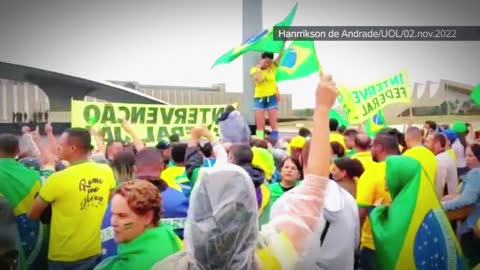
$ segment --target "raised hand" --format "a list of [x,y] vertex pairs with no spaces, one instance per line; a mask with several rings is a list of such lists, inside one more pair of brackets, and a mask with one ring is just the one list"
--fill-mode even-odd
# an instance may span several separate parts
[[332,75],[322,75],[321,78],[316,90],[316,107],[319,108],[324,108],[330,110],[334,104],[338,94],[338,91],[335,83],[332,79]]
[[46,123],[44,129],[45,127],[45,133],[49,134],[53,134],[53,128],[50,121]]

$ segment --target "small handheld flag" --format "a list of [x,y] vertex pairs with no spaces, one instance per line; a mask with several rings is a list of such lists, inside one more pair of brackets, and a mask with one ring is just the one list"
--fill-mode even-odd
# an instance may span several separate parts
[[387,126],[382,110],[379,110],[378,112],[366,121],[366,132],[369,137],[372,137],[376,135],[376,134]]

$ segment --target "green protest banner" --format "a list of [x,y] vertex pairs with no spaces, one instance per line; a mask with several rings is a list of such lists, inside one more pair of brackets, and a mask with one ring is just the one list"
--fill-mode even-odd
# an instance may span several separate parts
[[169,136],[173,134],[177,134],[181,137],[188,136],[192,128],[201,125],[207,125],[217,135],[217,128],[216,121],[227,105],[183,105],[179,106],[163,105],[142,104],[110,103],[80,101],[72,100],[71,123],[73,127],[79,127],[90,128],[92,124],[96,124],[105,136],[106,141],[114,140],[131,141],[122,127],[123,119],[129,120],[133,129],[140,138],[148,145],[154,145],[161,139]]
[[338,101],[342,107],[347,113],[349,123],[354,124],[363,122],[375,115],[378,111],[391,104],[400,103],[411,103],[411,93],[408,81],[408,72],[405,70],[394,75],[367,85],[350,89],[344,86],[339,86],[339,96]]

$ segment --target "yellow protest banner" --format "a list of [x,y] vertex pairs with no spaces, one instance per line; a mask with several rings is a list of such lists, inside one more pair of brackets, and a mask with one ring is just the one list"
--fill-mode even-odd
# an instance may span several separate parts
[[374,82],[366,85],[350,89],[344,86],[339,86],[339,94],[338,101],[347,114],[349,123],[354,124],[361,123],[369,119],[377,112],[388,105],[398,103],[411,103],[411,92],[408,80],[408,72],[404,70],[394,75]]
[[89,128],[94,125],[105,134],[104,140],[109,141],[114,140],[129,141],[131,140],[122,127],[122,123],[124,118],[130,121],[132,127],[137,135],[148,145],[154,145],[160,140],[168,137],[173,134],[177,134],[181,137],[188,136],[191,129],[199,125],[207,125],[214,134],[218,134],[218,126],[216,123],[217,118],[224,112],[227,105],[182,105],[178,106],[166,105],[144,104],[118,103],[111,103],[80,101],[72,100],[71,111],[71,123],[72,127],[78,127]]

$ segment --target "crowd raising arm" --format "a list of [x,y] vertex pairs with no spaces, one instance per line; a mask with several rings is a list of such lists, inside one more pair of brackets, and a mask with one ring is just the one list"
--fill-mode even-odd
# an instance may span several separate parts
[[330,148],[329,141],[329,119],[328,114],[335,101],[337,94],[336,86],[331,77],[332,76],[322,76],[316,90],[316,105],[309,158],[308,159],[305,178],[299,186],[285,194],[277,200],[272,209],[271,214],[271,221],[262,228],[262,232],[272,230],[284,233],[294,246],[298,254],[303,254],[305,251],[306,244],[312,233],[317,230],[322,218],[322,212],[327,185],[329,181],[330,151],[325,151]]

